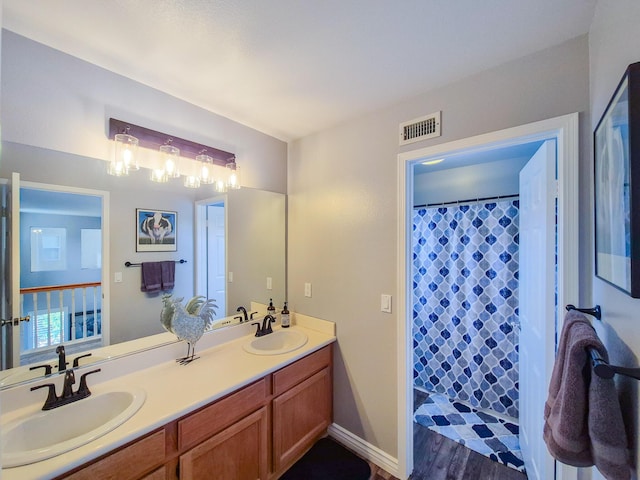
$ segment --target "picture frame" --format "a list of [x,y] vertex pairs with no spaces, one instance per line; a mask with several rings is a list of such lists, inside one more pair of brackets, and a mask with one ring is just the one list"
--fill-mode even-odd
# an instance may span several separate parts
[[634,298],[640,298],[640,161],[638,157],[640,153],[640,62],[628,66],[594,131],[593,143],[594,147],[594,188],[595,252],[596,276]]
[[136,252],[173,252],[177,251],[177,212],[171,211],[136,208]]

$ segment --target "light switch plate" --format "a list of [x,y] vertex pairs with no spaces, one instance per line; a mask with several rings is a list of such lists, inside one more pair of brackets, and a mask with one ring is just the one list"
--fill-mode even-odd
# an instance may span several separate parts
[[382,294],[381,297],[381,311],[387,313],[391,313],[392,311],[392,296],[387,294]]
[[233,272],[229,271],[228,274],[228,281],[229,283],[233,283]]
[[116,283],[120,283],[123,281],[122,272],[115,272],[114,275],[114,282]]
[[267,290],[272,290],[272,277],[267,277],[266,280],[266,286]]

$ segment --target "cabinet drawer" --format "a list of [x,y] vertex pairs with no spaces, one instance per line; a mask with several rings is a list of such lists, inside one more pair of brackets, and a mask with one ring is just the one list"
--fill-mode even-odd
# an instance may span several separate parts
[[106,457],[70,475],[64,475],[65,479],[79,480],[84,479],[90,480],[103,479],[123,480],[140,478],[144,473],[165,462],[165,433],[163,429],[120,449]]
[[269,395],[268,382],[268,376],[259,381],[208,406],[178,421],[178,444],[180,452],[208,438],[261,407],[265,404]]
[[309,355],[288,366],[281,369],[273,374],[274,395],[276,396],[288,390],[302,381],[331,364],[331,344]]

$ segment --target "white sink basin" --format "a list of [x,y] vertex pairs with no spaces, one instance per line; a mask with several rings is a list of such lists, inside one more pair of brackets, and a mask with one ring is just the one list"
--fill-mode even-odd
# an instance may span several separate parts
[[137,412],[146,399],[146,393],[138,388],[125,391],[115,391],[97,394],[70,404],[47,411],[43,411],[2,425],[0,434],[1,460],[3,468],[25,465],[53,457],[83,445],[109,432],[126,421]]
[[286,330],[282,329],[261,337],[257,337],[250,340],[243,345],[244,350],[250,353],[260,355],[275,355],[290,352],[299,348],[306,344],[308,338],[306,334],[298,330]]

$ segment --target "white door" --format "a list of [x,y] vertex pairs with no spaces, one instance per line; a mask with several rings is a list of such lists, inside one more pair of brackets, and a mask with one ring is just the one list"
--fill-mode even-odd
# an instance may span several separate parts
[[26,321],[26,318],[20,318],[20,250],[19,246],[20,238],[20,177],[18,173],[13,173],[4,193],[6,196],[3,202],[9,218],[3,219],[2,260],[3,287],[2,298],[0,336],[2,343],[2,369],[20,366],[20,321]]
[[520,173],[520,256],[519,313],[521,325],[519,369],[520,401],[519,406],[520,442],[528,478],[532,480],[553,480],[555,476],[555,464],[543,440],[543,412],[548,390],[548,384],[555,354],[555,255],[556,247],[555,220],[556,148],[554,139],[544,143]]
[[225,209],[224,204],[207,205],[207,260],[208,264],[207,273],[207,298],[214,299],[217,306],[218,306],[216,318],[222,318],[227,316],[226,309],[226,261],[225,238]]

